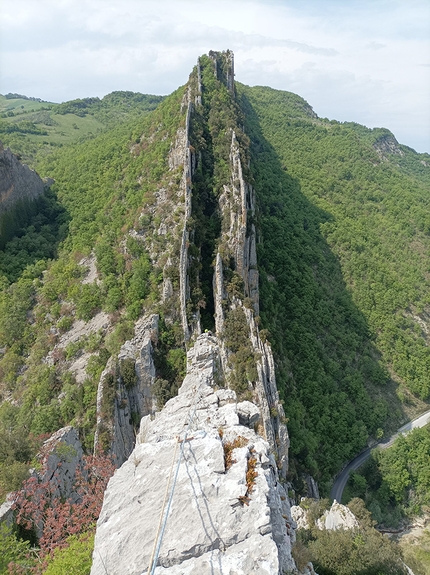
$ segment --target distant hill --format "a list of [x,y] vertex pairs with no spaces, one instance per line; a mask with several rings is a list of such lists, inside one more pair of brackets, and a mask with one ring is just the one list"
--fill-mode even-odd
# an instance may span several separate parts
[[140,115],[152,110],[163,100],[163,96],[154,96],[131,92],[118,91],[110,94],[101,99],[97,98],[84,98],[58,104],[16,94],[0,95],[0,139],[17,153],[30,165],[36,165],[38,158],[51,152],[55,148],[76,141],[93,137],[104,130],[124,121],[131,117]]

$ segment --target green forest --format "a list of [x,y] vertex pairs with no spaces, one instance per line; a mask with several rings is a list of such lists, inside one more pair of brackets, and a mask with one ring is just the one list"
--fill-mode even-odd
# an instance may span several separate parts
[[[201,306],[202,329],[214,329],[212,279],[215,251],[223,246],[221,221],[216,204],[229,175],[228,159],[232,129],[236,129],[246,178],[255,191],[257,204],[252,223],[256,226],[260,300],[259,328],[273,348],[279,393],[283,402],[290,439],[288,482],[297,497],[306,493],[305,475],[315,477],[322,495],[326,497],[337,473],[357,453],[392,433],[407,420],[428,409],[430,397],[430,158],[398,143],[389,130],[318,118],[308,103],[295,94],[237,83],[234,96],[213,75],[209,57],[201,58],[203,90],[202,105],[191,118],[191,146],[200,160],[192,182],[192,237],[188,247],[193,261],[189,317]],[[154,393],[160,406],[176,392],[183,378],[186,350],[178,322],[168,320],[172,312],[160,303],[164,269],[152,253],[179,249],[174,233],[156,236],[150,248],[138,238],[159,228],[163,221],[154,208],[160,189],[171,195],[182,174],[169,168],[168,157],[179,128],[185,125],[183,102],[186,86],[165,97],[125,92],[55,104],[12,94],[0,97],[0,140],[25,162],[56,182],[35,203],[17,206],[2,222],[0,242],[0,501],[23,483],[44,438],[64,425],[76,426],[87,455],[94,450],[97,386],[107,362],[133,334],[135,322],[149,309],[160,314],[160,332],[156,350],[157,381]],[[429,463],[430,431],[427,427],[400,438],[390,450],[375,450],[366,466],[351,477],[345,498],[362,498],[376,523],[392,526],[430,507]],[[233,354],[232,386],[242,393],[257,376],[240,309],[227,316],[225,339]],[[92,537],[75,533],[68,548],[48,557],[43,573],[56,575],[76,551],[82,564],[82,574],[87,573]],[[57,344],[78,320],[88,322],[103,311],[113,327],[72,341],[62,349]],[[8,573],[6,559],[24,567],[29,545],[2,527],[0,543],[7,551],[0,563],[0,573]],[[300,543],[324,573],[331,573],[328,549],[338,544],[313,533]],[[392,549],[373,535],[373,522],[356,501],[369,547],[388,557]],[[78,382],[70,365],[85,353],[90,355],[83,379]],[[243,289],[233,268],[225,266],[233,296],[241,297]],[[91,258],[95,262],[98,282],[85,282]],[[352,549],[355,543],[346,537],[340,544]],[[177,290],[178,272],[172,273],[172,286]],[[396,556],[392,573],[401,573]],[[196,69],[189,80],[195,91]],[[127,386],[126,365],[121,376]]]
[[329,480],[342,464],[365,446],[369,436],[378,439],[386,432],[397,429],[418,404],[424,410],[430,395],[429,381],[430,353],[427,343],[427,317],[429,301],[428,255],[429,251],[430,197],[419,154],[399,145],[398,149],[409,162],[408,174],[391,158],[378,155],[378,142],[389,134],[387,130],[372,130],[317,118],[307,103],[296,95],[265,88],[250,88],[239,85],[239,92],[252,144],[253,160],[251,164],[260,207],[261,316],[269,331],[278,360],[278,385],[284,398],[294,457],[322,481]]

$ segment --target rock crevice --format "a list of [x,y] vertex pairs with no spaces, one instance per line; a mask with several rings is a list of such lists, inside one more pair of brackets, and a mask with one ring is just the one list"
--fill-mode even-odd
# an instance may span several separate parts
[[0,215],[9,210],[19,201],[30,201],[39,197],[52,182],[44,182],[36,172],[20,162],[17,156],[13,154],[9,148],[4,148],[0,141]]

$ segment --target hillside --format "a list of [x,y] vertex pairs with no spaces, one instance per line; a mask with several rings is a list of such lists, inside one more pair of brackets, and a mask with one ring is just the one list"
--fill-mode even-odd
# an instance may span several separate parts
[[[176,396],[186,373],[186,358],[200,335],[212,338],[214,365],[211,387],[234,393],[237,401],[256,405],[259,413],[253,430],[267,439],[277,478],[299,497],[315,479],[322,493],[328,493],[333,477],[349,458],[426,406],[430,396],[430,355],[428,344],[430,304],[428,257],[430,246],[430,157],[400,145],[389,131],[318,118],[308,103],[292,93],[234,83],[233,57],[230,52],[200,57],[188,83],[166,98],[116,92],[100,100],[92,98],[57,105],[3,96],[0,138],[43,176],[56,180],[34,216],[16,226],[15,236],[6,240],[0,255],[0,429],[5,447],[0,452],[0,496],[19,487],[42,437],[70,424],[77,429],[85,451],[90,454],[95,447],[115,455],[118,465],[131,455],[141,418],[155,416],[167,401]],[[226,444],[213,418],[206,427]],[[289,566],[289,550],[282,559]]]
[[35,167],[39,158],[51,153],[54,149],[74,142],[91,138],[104,131],[131,118],[136,118],[154,109],[163,100],[162,96],[147,95],[131,92],[117,91],[100,98],[85,98],[57,104],[16,94],[0,95],[0,139],[22,157],[25,162]]
[[[318,467],[333,471],[365,445],[368,437],[394,428],[429,398],[429,349],[427,345],[429,290],[427,258],[429,247],[429,221],[428,155],[416,153],[399,145],[387,130],[374,130],[317,118],[307,103],[295,95],[266,88],[243,88],[239,89],[252,143],[255,184],[259,191],[262,237],[260,246],[262,305],[262,320],[267,323],[279,359],[278,385],[283,393],[292,439],[292,451],[311,469],[316,458]],[[407,162],[407,170],[397,163],[399,158]]]

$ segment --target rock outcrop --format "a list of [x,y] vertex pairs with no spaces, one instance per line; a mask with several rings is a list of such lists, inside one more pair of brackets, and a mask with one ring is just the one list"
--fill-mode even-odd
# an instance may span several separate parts
[[8,526],[12,526],[14,522],[14,518],[13,503],[12,495],[13,494],[9,493],[5,501],[0,506],[0,525],[4,524]]
[[66,499],[73,497],[73,487],[77,470],[82,466],[83,449],[76,430],[72,426],[67,426],[54,433],[49,439],[44,442],[41,453],[41,459],[42,471],[37,473],[42,483],[48,482],[51,487],[51,492],[52,496],[59,497]]
[[109,484],[98,523],[91,575],[105,574],[106,567],[110,575],[140,575],[147,572],[154,544],[160,532],[159,522],[165,508],[165,497],[172,495],[170,512],[166,523],[155,573],[212,575],[226,573],[280,574],[295,567],[291,557],[292,525],[288,497],[279,480],[276,463],[268,443],[253,430],[258,409],[252,402],[236,402],[236,394],[231,390],[216,387],[220,367],[218,338],[202,333],[188,353],[187,375],[177,396],[169,401],[161,412],[143,417],[135,449],[129,459],[115,474]]
[[[109,445],[109,452],[114,456],[116,465],[121,466],[133,450],[135,443],[135,429],[138,425],[141,417],[154,412],[156,408],[151,389],[155,379],[155,368],[153,358],[153,345],[158,333],[158,314],[151,314],[140,319],[135,325],[135,337],[125,342],[116,358],[111,358],[101,375],[97,395],[97,425],[95,439],[95,452],[100,448],[104,449]],[[113,389],[108,413],[105,406],[109,392],[109,388]],[[127,375],[124,374],[124,366],[128,367]]]
[[359,526],[358,522],[356,518],[349,508],[341,504],[334,500],[331,508],[324,513],[322,517],[318,519],[316,524],[319,529],[333,530],[342,529],[353,529]]
[[[330,509],[325,511],[323,515],[315,521],[315,525],[321,530],[354,529],[359,527],[359,524],[356,518],[349,508],[341,504],[340,505],[335,499]],[[293,519],[296,523],[298,529],[308,529],[310,528],[308,511],[300,506],[296,505],[291,507],[291,514]]]
[[307,510],[302,507],[298,505],[292,505],[291,508],[291,513],[292,517],[295,522],[298,529],[309,529],[310,526],[308,520],[308,515]]
[[385,134],[381,136],[374,142],[373,146],[376,151],[381,159],[386,159],[386,154],[393,155],[404,156],[404,153],[396,139],[392,133],[387,130]]
[[0,141],[0,215],[8,211],[19,201],[25,201],[34,200],[43,193],[45,189],[52,182],[44,182],[36,172],[20,162],[17,156],[13,154],[9,148],[4,148]]
[[[62,500],[69,500],[73,503],[79,502],[79,496],[75,489],[75,485],[78,472],[86,473],[83,467],[83,449],[76,429],[71,426],[67,426],[58,430],[44,442],[38,455],[40,469],[34,469],[30,470],[31,477],[37,480],[36,484],[42,487],[47,496],[45,501]],[[16,503],[18,492],[10,494],[6,502],[0,510],[0,520],[10,524],[15,521]],[[34,524],[37,537],[41,538],[43,531],[43,524],[42,513],[40,513]],[[29,498],[37,501],[38,496],[37,488]]]

